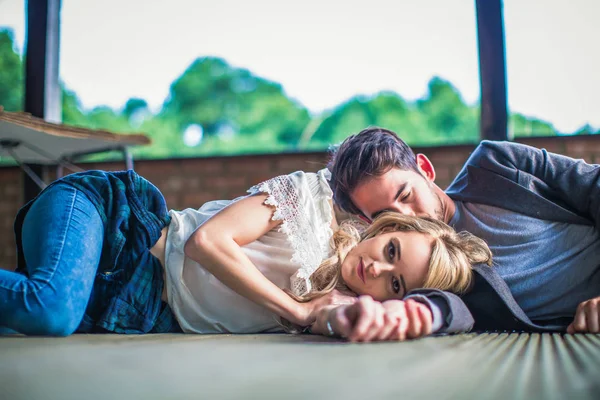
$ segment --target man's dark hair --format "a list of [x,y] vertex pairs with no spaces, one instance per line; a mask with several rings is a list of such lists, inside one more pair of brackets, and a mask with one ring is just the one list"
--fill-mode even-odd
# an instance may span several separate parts
[[336,204],[343,210],[358,215],[362,214],[350,199],[350,194],[360,184],[373,177],[381,176],[393,168],[404,170],[411,170],[419,173],[415,154],[409,146],[392,131],[378,127],[369,127],[354,135],[349,136],[336,148],[332,152],[332,156],[328,166],[332,176],[330,183]]

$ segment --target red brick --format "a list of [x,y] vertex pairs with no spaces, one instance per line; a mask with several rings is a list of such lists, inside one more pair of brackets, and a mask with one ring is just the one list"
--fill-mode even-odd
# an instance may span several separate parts
[[181,205],[180,196],[175,194],[167,194],[163,193],[164,198],[168,209],[175,209],[177,210],[181,208]]
[[244,188],[248,186],[246,177],[242,175],[235,176],[221,176],[209,177],[204,180],[201,189],[208,190],[214,190],[234,188]]
[[227,166],[226,166],[228,159],[226,158],[193,158],[191,159],[185,159],[181,160],[181,171],[187,175],[217,175],[225,173]]
[[435,168],[436,175],[435,182],[438,186],[442,187],[446,187],[451,181],[454,177],[455,176],[451,176],[451,169],[445,166],[441,166],[443,167]]
[[191,208],[195,208],[195,209],[199,208],[208,201],[217,200],[220,198],[213,193],[205,192],[207,193],[191,193],[183,195],[183,205],[178,209]]
[[181,163],[180,165],[179,160],[169,160],[165,161],[162,160],[153,162],[151,161],[146,161],[134,163],[134,170],[139,174],[152,182],[152,177],[157,176],[169,176],[181,174],[182,170]]
[[237,173],[246,173],[250,171],[257,172],[269,172],[273,170],[274,166],[273,159],[269,156],[265,156],[263,157],[242,157],[238,159],[234,158],[229,159],[226,164],[228,173],[232,174]]
[[296,155],[286,158],[282,158],[278,159],[275,165],[277,169],[273,171],[278,175],[291,173],[299,170],[307,172],[313,172],[317,171],[325,166],[325,163],[319,165],[313,161],[309,162],[307,160]]

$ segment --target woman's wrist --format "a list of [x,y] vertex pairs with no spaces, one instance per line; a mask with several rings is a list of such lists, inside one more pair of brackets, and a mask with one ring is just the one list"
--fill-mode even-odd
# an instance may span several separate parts
[[312,325],[315,321],[316,318],[312,315],[313,310],[309,303],[301,303],[297,302],[292,313],[292,317],[291,321],[296,324],[304,327]]
[[318,310],[314,323],[311,326],[311,331],[314,333],[320,334],[328,336],[332,336],[330,332],[334,331],[331,319],[331,314],[333,310],[336,306],[326,306]]

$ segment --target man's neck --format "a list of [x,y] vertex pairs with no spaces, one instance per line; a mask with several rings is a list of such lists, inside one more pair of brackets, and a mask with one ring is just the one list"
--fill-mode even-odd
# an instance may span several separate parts
[[456,207],[454,201],[443,191],[436,185],[435,187],[438,196],[443,206],[443,220],[447,225],[452,219],[456,211]]

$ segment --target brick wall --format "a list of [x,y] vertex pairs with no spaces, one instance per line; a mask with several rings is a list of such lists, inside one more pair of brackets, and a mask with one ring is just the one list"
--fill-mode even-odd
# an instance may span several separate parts
[[[135,163],[135,170],[151,181],[163,192],[169,208],[178,209],[189,207],[197,208],[207,201],[218,199],[230,199],[244,194],[247,188],[271,177],[299,170],[316,171],[323,168],[329,156],[323,152],[313,153],[263,155],[257,156],[219,157],[146,161],[142,160]],[[13,219],[22,203],[23,180],[21,171],[16,167],[0,167],[0,268],[13,269],[16,263],[14,238],[12,228]],[[576,158],[581,158],[590,163],[600,163],[600,136],[581,136],[575,137],[530,138],[517,141]],[[423,152],[429,157],[436,169],[436,183],[444,189],[458,172],[470,153],[474,149],[475,145],[459,145],[424,148],[414,147],[415,152]],[[118,170],[123,168],[123,163],[95,163],[85,165],[86,169]],[[48,171],[51,178],[54,171]]]

